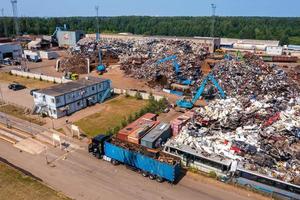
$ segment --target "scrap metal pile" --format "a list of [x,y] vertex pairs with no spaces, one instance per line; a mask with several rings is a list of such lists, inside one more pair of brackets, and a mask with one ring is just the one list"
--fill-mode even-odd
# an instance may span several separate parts
[[235,160],[239,160],[242,167],[288,182],[300,185],[300,101],[299,88],[293,82],[289,80],[285,73],[274,66],[269,66],[254,58],[250,58],[244,62],[230,62],[222,63],[216,66],[213,73],[220,81],[222,86],[228,95],[228,99],[217,99],[210,102],[204,108],[198,108],[194,110],[195,114],[193,119],[182,129],[181,133],[174,138],[175,143],[179,146],[183,144],[196,148],[207,154],[214,155],[218,155]]
[[195,43],[196,42],[181,40],[172,40],[148,38],[136,39],[102,39],[97,43],[91,39],[85,38],[77,43],[82,47],[86,47],[95,46],[107,49],[114,55],[118,56],[121,69],[129,76],[138,79],[146,80],[150,85],[160,85],[168,87],[173,83],[178,83],[177,75],[174,68],[172,60],[159,64],[156,63],[159,60],[169,56],[176,55],[177,57],[176,63],[177,61],[180,66],[180,71],[179,73],[182,78],[196,80],[201,76],[201,63],[202,61],[208,53],[208,51],[200,45]]
[[[132,44],[132,49],[125,54],[119,56],[120,60],[121,67],[125,72],[127,74],[134,78],[146,80],[149,84],[154,85],[160,84],[165,87],[169,87],[173,83],[178,83],[178,76],[179,74],[183,79],[196,80],[201,76],[201,62],[205,57],[208,53],[205,49],[193,42],[189,41],[183,41],[156,39],[146,40],[136,42]],[[176,74],[176,70],[174,69],[173,60],[168,61],[163,63],[158,64],[157,61],[176,54],[177,58],[174,61],[180,65],[180,70],[178,74]]]

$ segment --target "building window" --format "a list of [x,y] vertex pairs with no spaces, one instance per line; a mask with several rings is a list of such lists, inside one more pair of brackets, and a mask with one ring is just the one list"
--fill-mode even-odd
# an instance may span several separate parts
[[56,110],[53,110],[53,114],[56,114]]
[[46,96],[44,94],[43,99],[43,101],[46,102]]
[[56,98],[56,103],[60,103],[60,98]]
[[95,89],[95,86],[92,86],[92,91],[96,90]]
[[55,103],[55,99],[53,98],[51,98],[51,103]]
[[80,106],[81,104],[80,100],[78,103],[77,101],[77,106]]
[[37,95],[36,94],[32,95],[35,97],[33,98],[37,98]]

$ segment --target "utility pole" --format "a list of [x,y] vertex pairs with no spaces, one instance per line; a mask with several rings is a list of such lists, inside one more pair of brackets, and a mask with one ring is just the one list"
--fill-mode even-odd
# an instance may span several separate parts
[[13,10],[13,14],[15,26],[15,34],[18,35],[19,35],[19,28],[18,19],[17,4],[17,0],[11,0],[11,2]]
[[100,37],[99,22],[99,6],[97,6],[99,5],[95,6],[96,14],[96,24],[97,22],[96,27],[97,30],[96,35],[96,41],[99,41]]
[[[6,125],[9,129],[10,125],[9,127],[9,122],[7,114],[4,112],[3,111],[3,116],[5,120]],[[0,85],[0,92],[1,102],[5,104],[5,102],[3,97],[2,88],[1,87],[3,86]]]
[[215,21],[216,9],[217,8],[216,4],[211,4],[212,14],[211,18],[212,17],[211,32],[211,37],[214,37]]
[[4,34],[5,37],[8,37],[8,33],[6,23],[6,19],[4,17],[4,8],[2,8],[1,11],[2,16],[3,20]]

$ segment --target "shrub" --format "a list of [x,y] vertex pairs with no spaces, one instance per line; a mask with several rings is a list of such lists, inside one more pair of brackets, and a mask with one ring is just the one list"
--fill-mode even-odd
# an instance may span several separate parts
[[141,96],[140,92],[137,91],[135,95],[135,98],[138,100],[142,100],[142,96]]

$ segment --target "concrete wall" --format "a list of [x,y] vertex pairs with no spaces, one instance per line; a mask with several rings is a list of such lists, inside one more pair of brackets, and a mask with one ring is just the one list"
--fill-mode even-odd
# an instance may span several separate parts
[[[138,91],[135,91],[123,89],[114,88],[113,90],[115,94],[122,94],[126,95],[126,94],[130,96],[135,97],[137,92]],[[148,93],[143,92],[139,92],[141,95],[142,99],[147,100],[150,98],[150,94]],[[164,97],[159,95],[155,95],[153,94],[154,99],[157,101],[158,101],[164,98]]]
[[16,70],[11,70],[11,73],[14,75],[25,77],[30,77],[28,78],[36,79],[40,80],[40,79],[44,81],[48,81],[58,83],[64,83],[69,82],[72,80],[68,80],[55,77],[45,75],[41,75],[29,72],[25,72]]

